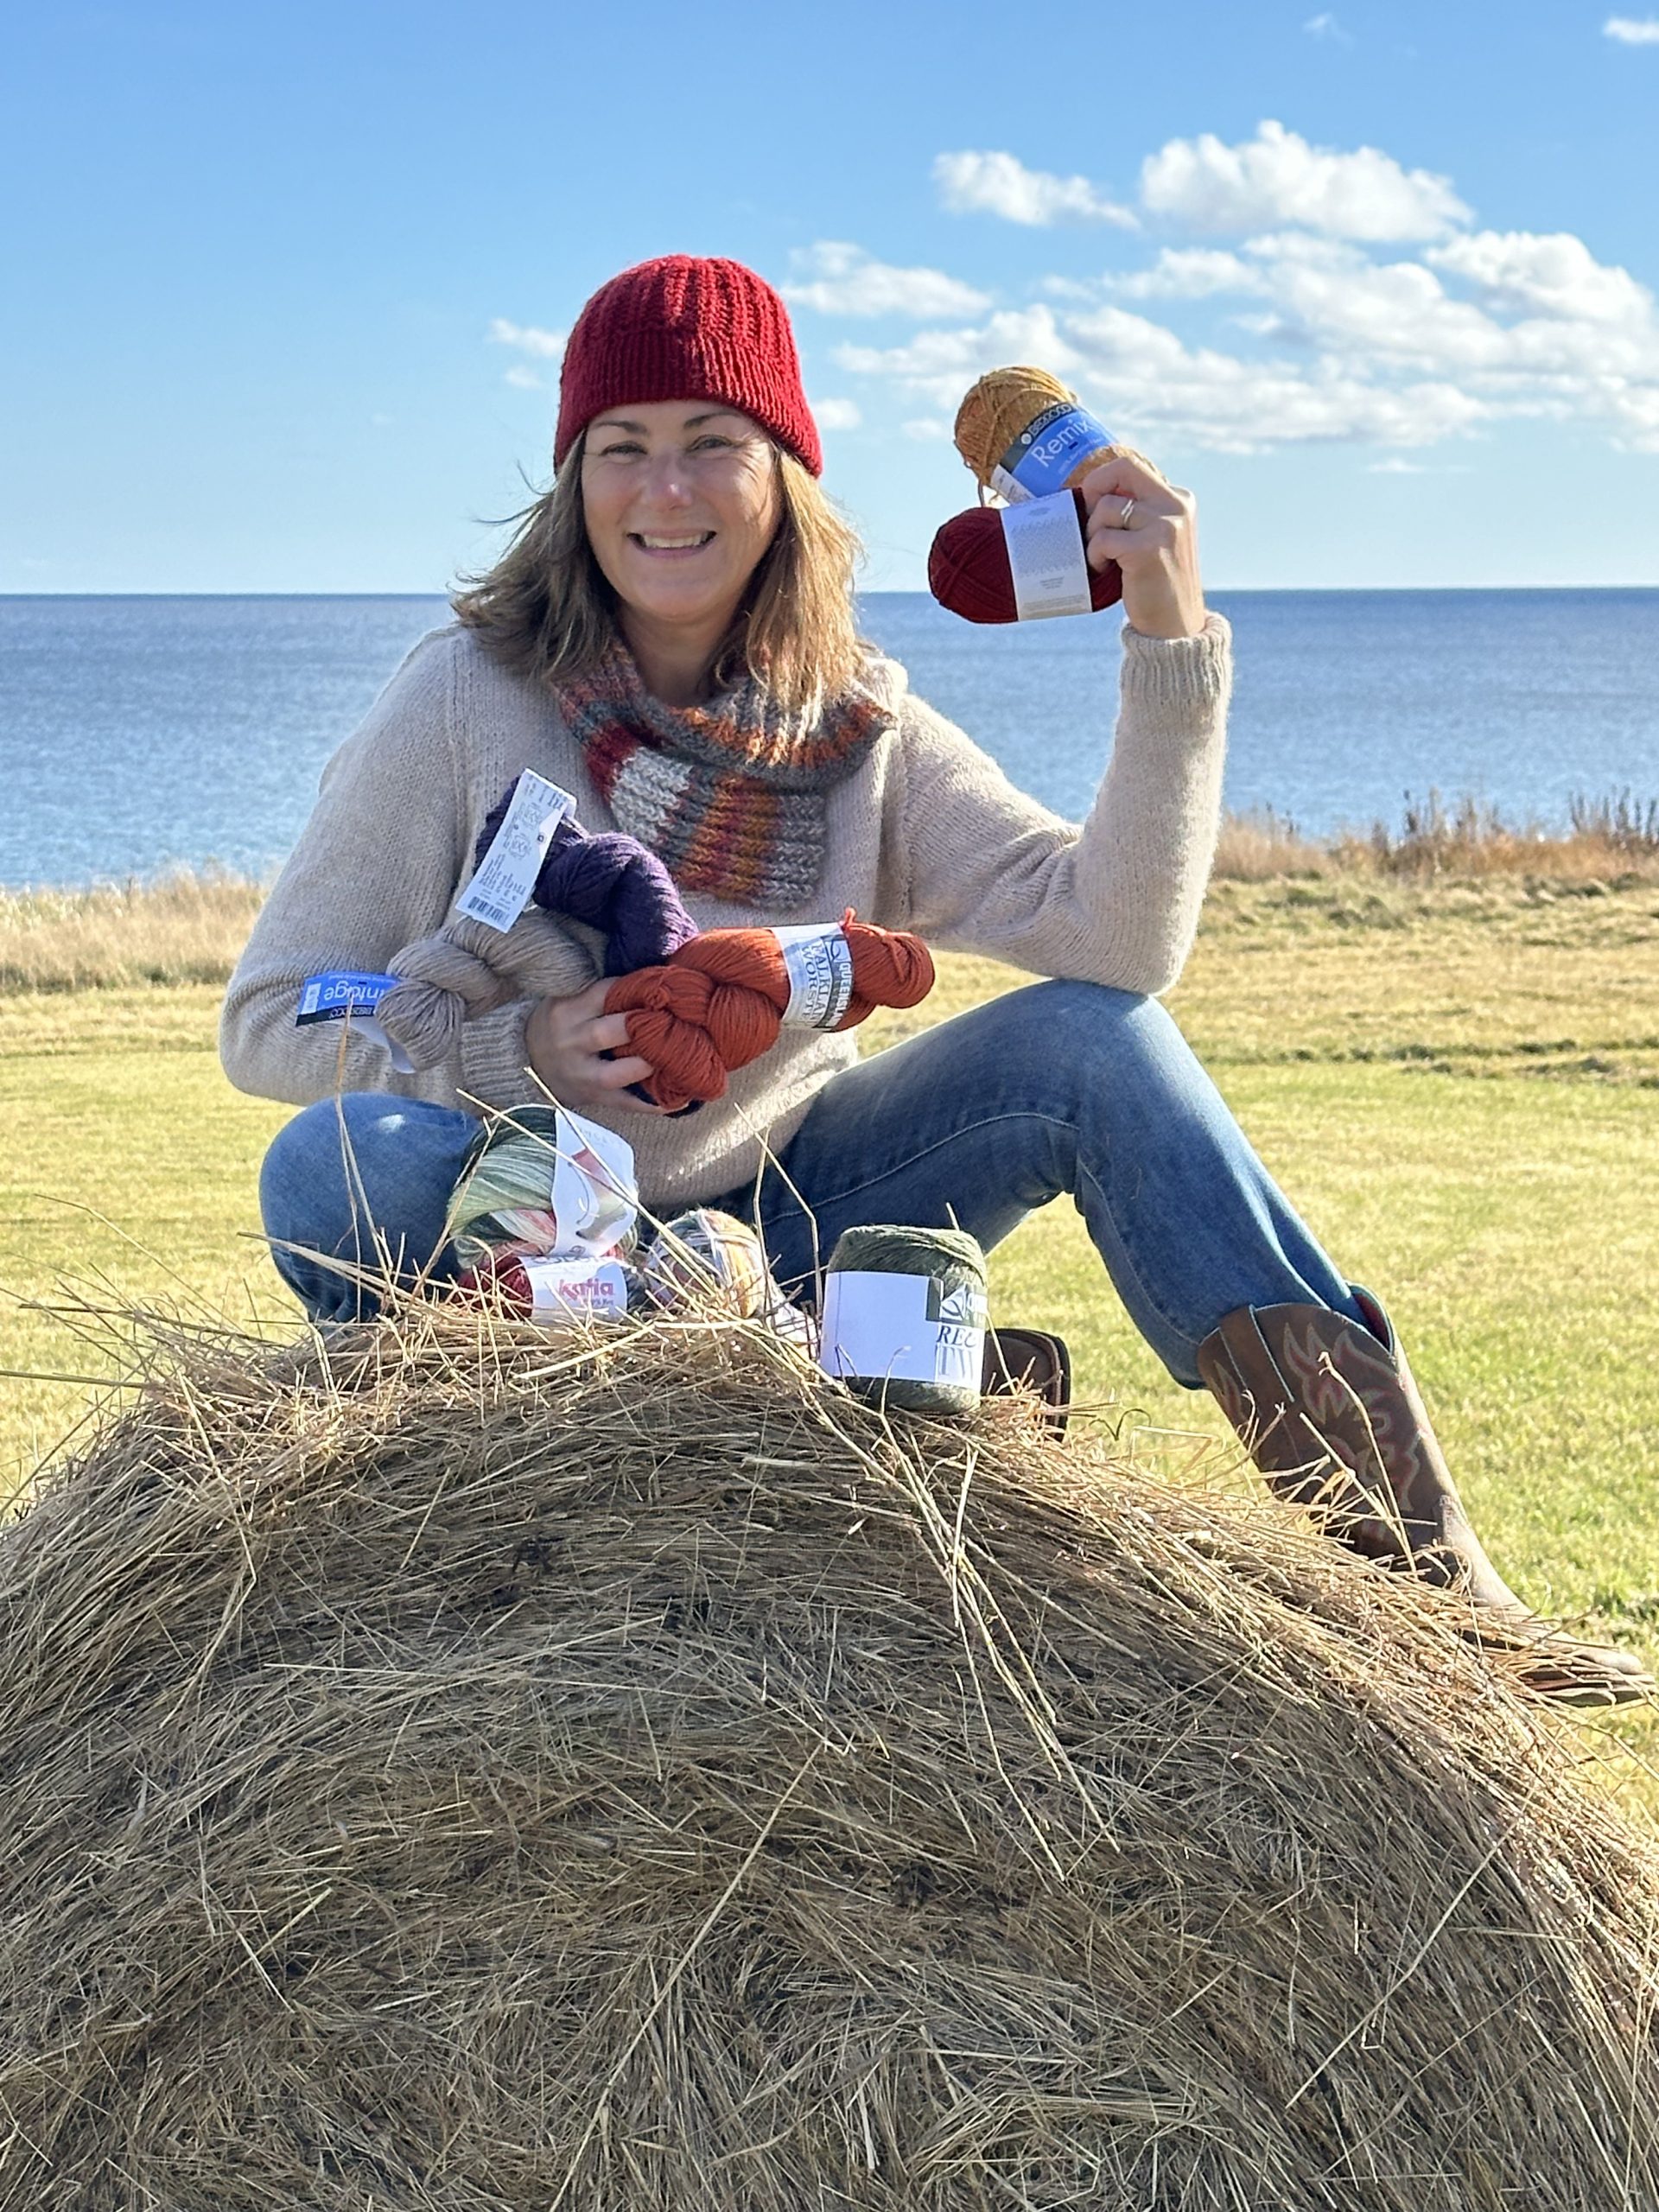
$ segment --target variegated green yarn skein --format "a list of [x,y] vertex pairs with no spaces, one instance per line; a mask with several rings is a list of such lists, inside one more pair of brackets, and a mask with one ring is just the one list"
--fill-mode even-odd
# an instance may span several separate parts
[[[836,1274],[877,1274],[925,1278],[938,1285],[938,1304],[974,1316],[982,1329],[988,1308],[986,1262],[977,1240],[963,1230],[924,1229],[905,1225],[868,1225],[843,1230],[830,1255],[825,1281]],[[909,1411],[940,1414],[963,1414],[976,1408],[982,1395],[980,1375],[959,1382],[918,1380],[885,1373],[842,1376],[848,1389],[866,1402]]]

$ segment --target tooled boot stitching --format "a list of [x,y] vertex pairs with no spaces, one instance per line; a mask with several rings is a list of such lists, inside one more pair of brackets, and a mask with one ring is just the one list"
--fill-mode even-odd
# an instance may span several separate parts
[[[1281,1341],[1294,1382],[1268,1342],[1255,1309],[1238,1309],[1200,1347],[1198,1363],[1205,1381],[1276,1494],[1313,1513],[1325,1530],[1370,1558],[1409,1569],[1413,1560],[1389,1484],[1381,1485],[1390,1510],[1378,1513],[1379,1496],[1366,1485],[1358,1461],[1381,1457],[1372,1423],[1363,1421],[1358,1445],[1350,1440],[1344,1450],[1339,1432],[1352,1422],[1357,1396],[1351,1387],[1341,1387],[1312,1325],[1300,1346],[1290,1340],[1287,1309],[1266,1309],[1286,1316]],[[1246,1365],[1264,1369],[1252,1389]]]
[[[1357,1323],[1322,1306],[1236,1309],[1199,1348],[1199,1370],[1275,1491],[1313,1511],[1329,1533],[1366,1557],[1446,1587],[1468,1586],[1478,1601],[1517,1604],[1473,1536],[1423,1414],[1420,1417],[1388,1344]],[[1301,1449],[1295,1429],[1304,1432],[1309,1449]]]

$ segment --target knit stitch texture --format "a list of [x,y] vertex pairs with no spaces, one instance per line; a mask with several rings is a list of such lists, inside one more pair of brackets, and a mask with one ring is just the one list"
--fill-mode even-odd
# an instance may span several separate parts
[[703,892],[771,915],[792,910],[813,897],[823,872],[827,796],[836,785],[855,771],[893,720],[882,699],[862,689],[831,703],[814,720],[787,713],[751,675],[706,706],[674,709],[647,692],[629,651],[618,641],[594,675],[561,682],[554,693],[568,728],[583,746],[591,775],[622,830],[660,856],[684,892]]
[[[1032,972],[1156,995],[1176,981],[1194,933],[1217,836],[1230,662],[1228,626],[1213,614],[1201,637],[1166,642],[1126,632],[1117,732],[1096,801],[1084,825],[1065,823],[1018,789],[960,730],[906,690],[903,671],[887,662],[879,672],[891,724],[826,797],[823,868],[810,898],[785,916],[694,891],[686,903],[701,928],[834,920],[848,907],[883,927],[915,930],[936,947],[986,953]],[[318,804],[256,923],[224,1002],[220,1049],[230,1079],[244,1090],[303,1105],[344,1085],[454,1103],[515,1104],[543,1096],[525,1063],[526,1000],[518,999],[463,1024],[445,1061],[416,1077],[395,1076],[385,1049],[353,1030],[340,1071],[340,1032],[330,1025],[294,1026],[302,982],[325,969],[385,969],[399,949],[444,925],[491,806],[527,766],[574,794],[582,821],[596,831],[619,827],[590,771],[588,755],[548,692],[493,662],[472,632],[450,626],[418,644],[326,770]],[[857,1055],[857,1035],[786,1028],[771,1051],[734,1076],[727,1096],[683,1121],[604,1114],[634,1147],[643,1199],[654,1211],[707,1201],[746,1182],[761,1161],[763,1140],[781,1150],[823,1084]],[[599,976],[604,942],[595,932],[536,912],[519,922],[553,932],[565,962],[559,990],[572,995]]]
[[786,309],[778,292],[746,265],[727,259],[674,255],[636,265],[608,281],[588,300],[578,316],[565,348],[555,448],[556,465],[562,465],[577,435],[598,414],[632,404],[712,398],[744,411],[760,423],[816,476],[823,471],[821,441],[803,388],[797,350]]

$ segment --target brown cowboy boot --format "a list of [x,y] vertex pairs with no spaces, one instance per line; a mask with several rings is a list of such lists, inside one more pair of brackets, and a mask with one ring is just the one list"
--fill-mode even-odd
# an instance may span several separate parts
[[1637,1700],[1655,1690],[1653,1680],[1633,1656],[1615,1649],[1582,1643],[1545,1624],[1518,1599],[1488,1558],[1465,1513],[1387,1314],[1371,1294],[1354,1287],[1369,1328],[1322,1306],[1301,1304],[1235,1310],[1198,1348],[1199,1372],[1275,1493],[1307,1508],[1325,1531],[1363,1556],[1466,1597],[1475,1610],[1474,1632],[1484,1644],[1529,1652],[1528,1688],[1565,1702],[1602,1704]]
[[986,1332],[981,1393],[985,1395],[1009,1395],[1021,1390],[1032,1392],[1043,1402],[1048,1424],[1058,1433],[1064,1433],[1067,1427],[1073,1379],[1071,1356],[1064,1339],[1050,1332],[1020,1327],[1002,1326]]

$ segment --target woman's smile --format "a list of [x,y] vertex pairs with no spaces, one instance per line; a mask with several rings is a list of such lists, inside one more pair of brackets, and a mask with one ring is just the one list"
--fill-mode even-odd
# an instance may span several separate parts
[[696,533],[674,536],[640,532],[628,532],[631,543],[652,555],[683,556],[699,552],[712,542],[716,534],[713,530]]

